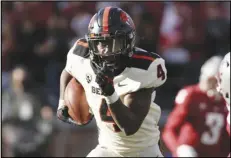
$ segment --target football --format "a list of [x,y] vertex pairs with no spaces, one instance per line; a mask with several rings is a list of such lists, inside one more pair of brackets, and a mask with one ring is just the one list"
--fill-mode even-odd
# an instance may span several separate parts
[[79,125],[82,125],[87,123],[91,120],[92,116],[92,115],[89,111],[89,106],[87,102],[84,89],[80,83],[76,81],[75,77],[74,79],[73,77],[68,84],[65,90],[65,102],[68,107],[68,112],[71,118],[76,121]]

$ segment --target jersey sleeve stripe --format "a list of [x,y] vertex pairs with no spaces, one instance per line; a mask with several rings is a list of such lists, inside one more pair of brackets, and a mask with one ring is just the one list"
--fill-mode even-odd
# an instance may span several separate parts
[[151,57],[142,55],[138,55],[134,54],[133,53],[132,58],[143,59],[151,61],[154,61],[155,59]]
[[88,58],[89,56],[89,50],[87,41],[84,39],[80,39],[76,41],[75,46],[73,50],[73,54],[80,56],[84,58]]

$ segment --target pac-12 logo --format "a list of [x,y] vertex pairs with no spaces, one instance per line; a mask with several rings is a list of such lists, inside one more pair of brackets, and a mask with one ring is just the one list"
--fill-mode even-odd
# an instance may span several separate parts
[[91,74],[86,74],[86,79],[87,83],[90,83],[92,81],[92,77]]

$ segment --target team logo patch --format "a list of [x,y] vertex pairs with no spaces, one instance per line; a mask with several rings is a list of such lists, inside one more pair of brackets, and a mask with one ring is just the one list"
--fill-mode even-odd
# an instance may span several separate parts
[[127,13],[121,12],[120,17],[123,22],[127,22],[128,20],[128,18],[126,14]]
[[92,77],[91,74],[86,74],[86,79],[87,83],[90,83],[92,81]]

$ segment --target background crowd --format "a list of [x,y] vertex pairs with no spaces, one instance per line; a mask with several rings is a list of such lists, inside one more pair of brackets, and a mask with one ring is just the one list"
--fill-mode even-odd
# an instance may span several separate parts
[[168,79],[165,85],[158,91],[156,101],[162,107],[162,117],[159,125],[163,127],[168,113],[173,108],[175,95],[183,86],[197,82],[199,75],[201,66],[204,61],[214,55],[223,55],[230,51],[230,2],[2,2],[2,106],[3,106],[1,115],[3,123],[2,127],[3,151],[4,155],[10,155],[23,156],[27,155],[48,156],[84,156],[97,144],[97,132],[94,122],[84,128],[78,128],[63,124],[56,119],[55,114],[58,102],[59,92],[59,77],[61,72],[65,65],[67,51],[79,37],[83,37],[86,33],[88,24],[91,18],[99,9],[109,5],[120,7],[130,14],[135,23],[137,32],[137,46],[147,50],[160,54],[166,61],[168,72]]

